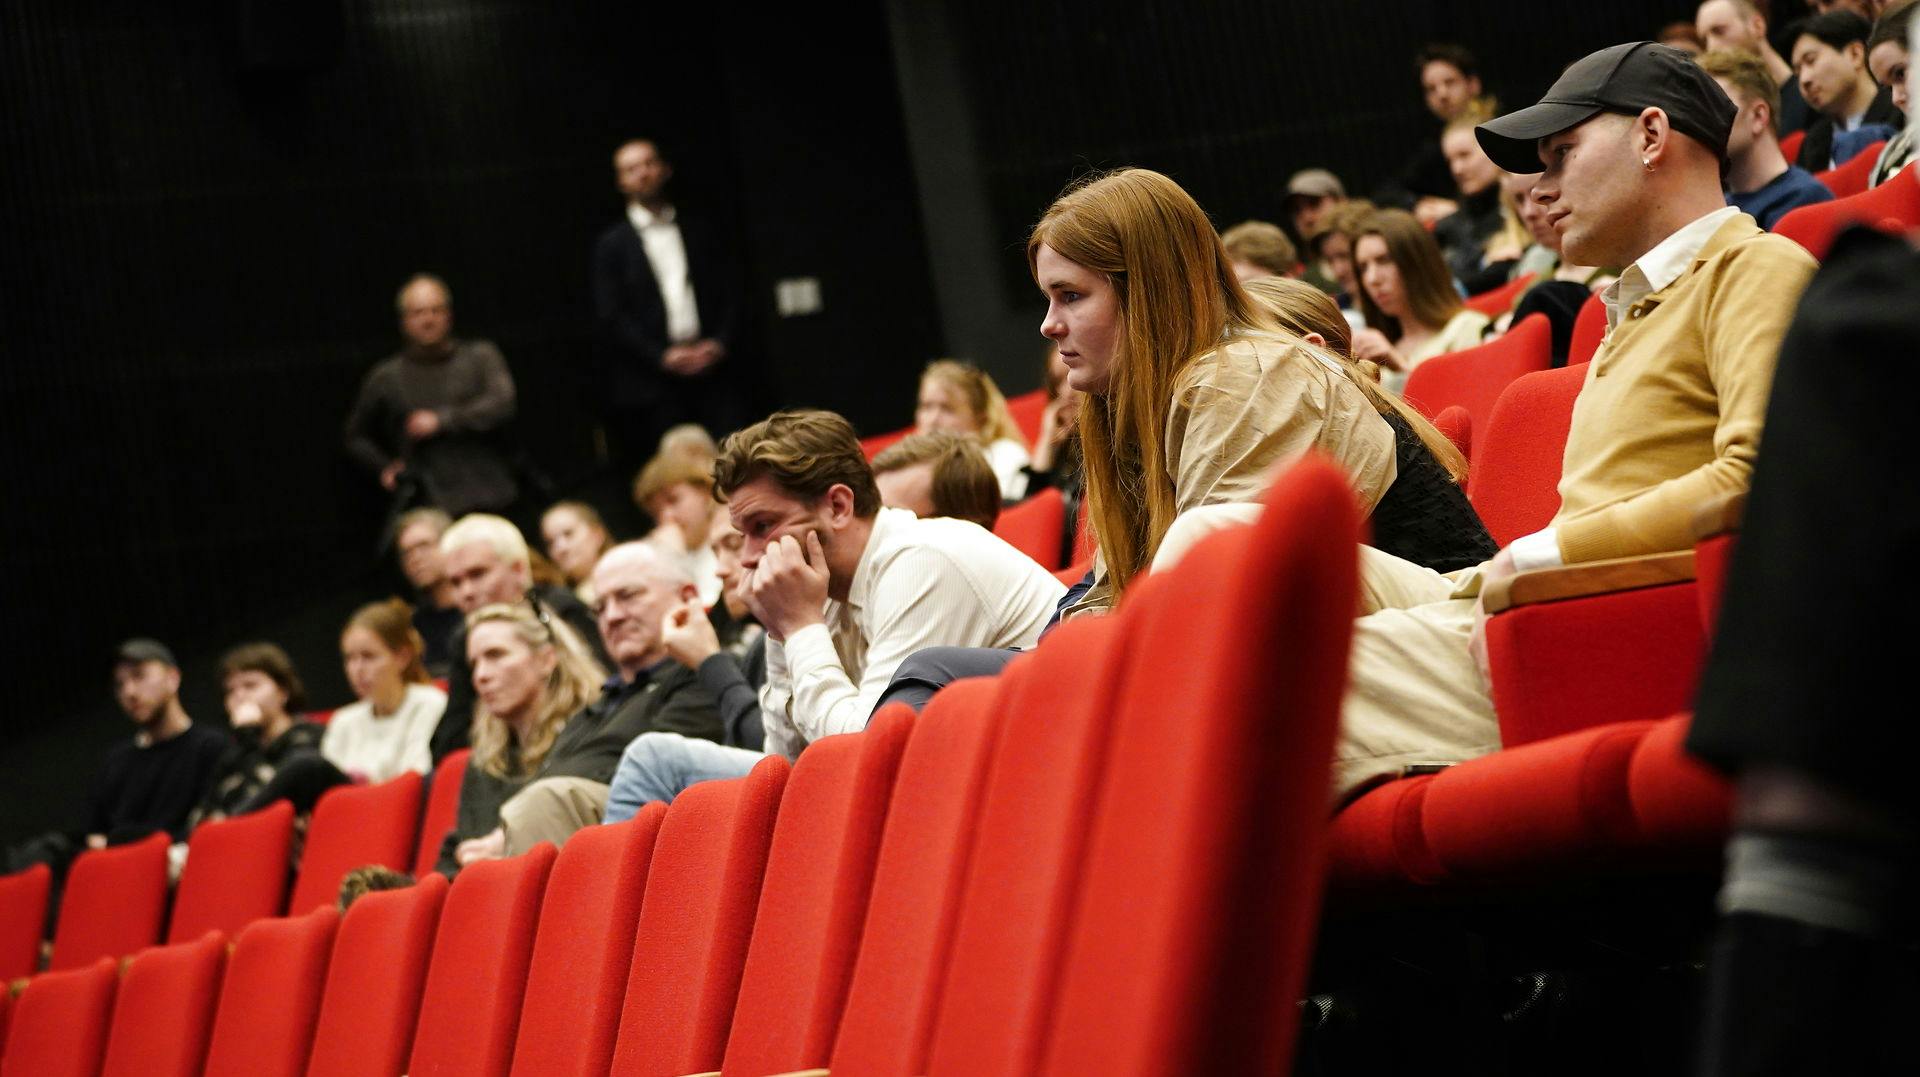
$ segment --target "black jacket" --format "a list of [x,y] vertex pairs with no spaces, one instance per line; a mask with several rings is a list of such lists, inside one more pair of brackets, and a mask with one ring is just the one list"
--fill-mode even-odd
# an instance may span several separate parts
[[[1807,171],[1816,173],[1830,169],[1836,125],[1831,117],[1820,115],[1807,129],[1795,163]],[[1876,94],[1863,118],[1863,124],[1889,124],[1897,128],[1905,126],[1905,116],[1892,102],[1889,89],[1883,86]]]
[[[674,376],[661,366],[661,357],[669,345],[665,306],[637,229],[625,218],[603,232],[595,244],[592,265],[592,284],[598,333],[603,357],[609,368],[612,406],[627,407],[649,403],[659,395],[659,387]],[[699,318],[701,337],[719,341],[731,357],[737,350],[740,323],[738,271],[721,240],[703,219],[676,209],[675,221],[682,235]]]

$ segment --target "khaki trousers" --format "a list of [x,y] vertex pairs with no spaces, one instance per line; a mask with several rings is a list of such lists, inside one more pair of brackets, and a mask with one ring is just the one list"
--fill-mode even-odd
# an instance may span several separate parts
[[577,777],[555,777],[533,782],[507,801],[499,811],[508,856],[517,856],[545,840],[561,847],[579,829],[600,824],[607,800],[608,784]]

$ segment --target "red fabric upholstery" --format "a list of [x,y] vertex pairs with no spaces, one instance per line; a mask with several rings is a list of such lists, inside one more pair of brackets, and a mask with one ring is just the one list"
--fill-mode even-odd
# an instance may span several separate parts
[[188,859],[177,888],[167,939],[171,944],[191,940],[215,929],[235,935],[250,921],[279,915],[286,894],[293,813],[290,803],[279,801],[249,815],[204,824],[194,830],[189,841]]
[[1038,443],[1046,406],[1049,402],[1046,392],[1044,388],[1006,399],[1009,412],[1030,449]]
[[0,1077],[96,1077],[101,1070],[117,979],[115,960],[103,958],[83,967],[48,973],[33,978],[15,1001],[8,1031],[4,1061],[0,1061]]
[[407,871],[412,862],[420,805],[421,777],[412,771],[377,785],[336,787],[322,795],[315,807],[301,859],[299,875],[287,908],[291,915],[303,914],[319,905],[335,903],[340,882],[348,870],[377,863],[399,871]]
[[828,1064],[841,1015],[865,917],[888,801],[915,716],[911,708],[899,703],[875,715],[862,733],[828,737],[809,745],[794,769],[783,794],[722,1072],[750,1077]]
[[1635,721],[1610,724],[1504,750],[1447,768],[1434,777],[1421,808],[1425,838],[1437,861],[1452,878],[1467,880],[1500,880],[1526,877],[1552,867],[1580,867],[1627,847],[1636,835],[1627,792],[1627,763],[1652,721]]
[[230,955],[212,1033],[204,1077],[301,1077],[305,1073],[339,919],[334,907],[326,906],[300,917],[256,921],[241,932]]
[[720,1068],[747,951],[776,814],[789,769],[784,757],[768,756],[746,778],[697,784],[675,798],[663,823],[647,881],[614,1054],[614,1072],[637,1077],[666,1077]]
[[1814,177],[1829,189],[1836,198],[1844,198],[1861,193],[1868,189],[1872,171],[1885,144],[1883,140],[1867,145],[1838,167],[1814,173]]
[[1587,367],[1581,365],[1525,375],[1510,384],[1488,417],[1475,423],[1475,456],[1467,488],[1469,498],[1496,542],[1502,546],[1547,526],[1560,507],[1558,485],[1574,403],[1584,383]]
[[538,914],[557,849],[544,841],[524,854],[501,860],[477,862],[461,870],[442,908],[413,1040],[409,1073],[418,1077],[466,1075],[506,1075],[512,1058]]
[[1806,133],[1804,129],[1786,134],[1779,139],[1780,150],[1789,162],[1795,161]]
[[1030,557],[1050,572],[1060,570],[1066,511],[1064,499],[1057,489],[1049,488],[1018,504],[1003,509],[993,529],[994,534]]
[[860,439],[860,445],[869,462],[882,451],[914,433],[913,426]]
[[1628,776],[1630,800],[1637,825],[1649,844],[1677,857],[1691,857],[1702,863],[1711,863],[1725,842],[1730,824],[1732,799],[1729,783],[1722,775],[1687,754],[1684,745],[1692,716],[1680,715],[1662,721],[1641,741],[1630,762]]
[[32,974],[38,966],[39,951],[47,910],[51,873],[45,864],[37,864],[23,871],[0,877],[0,983]]
[[1800,207],[1789,212],[1777,221],[1773,231],[1798,242],[1818,258],[1824,259],[1838,233],[1848,224],[1858,222],[1890,232],[1889,222],[1896,222],[1900,229],[1920,227],[1920,176],[1915,175],[1918,162],[1912,162],[1882,184],[1852,196]]
[[1597,293],[1589,297],[1578,312],[1570,341],[1568,364],[1572,365],[1590,362],[1603,340],[1607,329],[1607,320],[1605,304]]
[[200,1077],[207,1052],[210,1028],[227,954],[226,936],[214,929],[195,941],[144,950],[128,964],[119,987],[105,1058],[102,1077]]
[[1696,595],[1703,628],[1710,637],[1715,628],[1737,537],[1733,532],[1705,538],[1696,544]]
[[1434,776],[1421,775],[1379,785],[1347,805],[1334,817],[1329,836],[1328,872],[1329,886],[1339,892],[1357,893],[1439,881],[1445,873],[1427,845],[1422,827],[1422,808]]
[[1463,305],[1493,319],[1511,309],[1522,293],[1536,280],[1536,274],[1526,274],[1507,283],[1465,299]]
[[1545,315],[1536,313],[1519,322],[1504,335],[1480,345],[1432,358],[1418,365],[1408,377],[1403,397],[1430,418],[1450,406],[1464,407],[1476,428],[1486,423],[1505,387],[1524,374],[1547,370],[1551,363],[1551,328]]
[[1433,418],[1434,425],[1454,446],[1465,457],[1471,458],[1472,438],[1472,417],[1465,408],[1458,405],[1453,405],[1446,408]]
[[1491,616],[1486,631],[1494,706],[1499,718],[1502,743],[1510,748],[1598,725],[1669,715],[1689,705],[1697,683],[1706,648],[1691,582],[1518,607]]
[[927,1070],[975,1076],[1036,1073],[1080,870],[1124,671],[1118,620],[1101,616],[1065,621],[1038,647],[1000,704],[1006,708],[1009,734],[998,745],[975,828],[974,847],[936,1020]]
[[339,926],[314,1035],[308,1077],[403,1073],[409,1054],[435,928],[449,886],[444,876],[430,873],[410,888],[369,893],[355,901]]
[[159,941],[167,894],[167,834],[161,831],[135,843],[83,853],[73,863],[69,871],[59,913],[49,968],[56,971],[86,966],[103,956],[119,958]]
[[418,877],[434,870],[446,835],[456,824],[459,798],[470,754],[470,749],[461,749],[446,755],[435,769],[427,791],[427,801],[421,821],[419,840],[414,855],[413,874]]
[[10,990],[0,989],[0,1065],[4,1065],[5,1049],[10,1024],[13,1001],[13,996]]
[[[1291,1011],[1304,984],[1323,880],[1327,777],[1343,688],[1355,598],[1360,522],[1347,478],[1321,459],[1308,459],[1283,472],[1266,498],[1269,506],[1252,529],[1213,537],[1207,550],[1173,568],[1169,585],[1143,592],[1125,612],[1135,663],[1155,662],[1155,675],[1133,679],[1121,701],[1058,990],[1043,1073],[1281,1073],[1291,1060],[1295,1023],[1275,1018]],[[1184,714],[1196,718],[1170,737],[1167,722]]]
[[925,1073],[927,1047],[949,954],[989,765],[1005,709],[998,704],[1004,686],[1022,674],[1032,658],[1022,658],[997,677],[960,680],[936,694],[918,718],[901,761],[877,858],[871,898],[831,1065],[835,1074]]
[[1068,587],[1072,587],[1083,579],[1092,566],[1092,562],[1089,558],[1053,572],[1055,577]]
[[528,1077],[598,1077],[608,1073],[650,862],[667,805],[657,802],[645,805],[634,818],[618,824],[587,828],[573,835],[558,855],[549,877],[528,973],[519,1033],[514,1052],[513,1072]]
[[1097,549],[1097,542],[1093,533],[1090,520],[1090,500],[1082,495],[1076,517],[1075,534],[1071,556],[1072,564],[1090,564]]

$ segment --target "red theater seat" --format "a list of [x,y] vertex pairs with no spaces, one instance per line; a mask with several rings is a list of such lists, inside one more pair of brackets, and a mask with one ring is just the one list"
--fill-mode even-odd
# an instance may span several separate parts
[[410,1050],[435,929],[448,887],[446,877],[431,873],[409,888],[365,894],[350,907],[338,930],[313,1040],[307,1077],[355,1077],[367,1074],[397,1074],[404,1071]]
[[994,534],[1030,557],[1050,572],[1057,571],[1062,567],[1061,558],[1067,507],[1058,489],[1048,488],[1020,503],[1003,509],[993,529]]
[[1465,457],[1471,458],[1472,438],[1472,418],[1465,408],[1458,405],[1454,405],[1446,408],[1433,418],[1433,424],[1453,445]]
[[204,1077],[301,1077],[305,1073],[339,919],[334,906],[326,906],[299,917],[255,921],[242,931],[231,950],[212,1032]]
[[56,971],[81,967],[103,957],[122,957],[159,941],[167,896],[167,834],[161,831],[135,843],[82,853],[70,867],[60,908],[49,968]]
[[384,783],[368,786],[339,786],[323,794],[316,805],[307,834],[298,877],[287,910],[296,916],[324,904],[334,904],[342,878],[352,869],[376,863],[404,873],[411,864],[420,806],[421,777],[411,771]]
[[1726,778],[1686,753],[1683,745],[1691,722],[1691,715],[1681,715],[1659,722],[1640,742],[1628,766],[1628,791],[1636,825],[1649,843],[1676,857],[1690,857],[1695,863],[1711,863],[1725,843],[1732,816],[1732,791]]
[[46,973],[30,980],[13,1005],[6,1041],[6,1055],[0,1063],[0,1077],[97,1077],[103,1059],[118,975],[116,960],[103,958],[83,967]]
[[418,877],[434,870],[446,835],[456,825],[459,798],[470,755],[470,749],[461,749],[446,755],[435,769],[427,793],[427,802],[421,822],[419,839],[414,856],[413,874]]
[[675,798],[663,823],[647,881],[614,1054],[614,1072],[639,1077],[664,1077],[717,1070],[722,1060],[749,942],[776,815],[789,768],[784,757],[768,756],[745,778],[696,784]]
[[915,713],[908,706],[895,705],[875,715],[863,733],[827,737],[809,745],[792,772],[782,798],[722,1069],[723,1074],[750,1077],[827,1064],[833,1047],[866,912],[886,810]]
[[1806,133],[1804,129],[1789,133],[1781,137],[1779,141],[1780,148],[1787,161],[1792,162],[1797,159],[1798,153]]
[[1464,300],[1464,306],[1492,318],[1496,318],[1510,309],[1526,289],[1532,285],[1536,278],[1536,274],[1526,274],[1507,283],[1470,297]]
[[1918,162],[1912,162],[1878,186],[1849,197],[1798,207],[1777,220],[1773,232],[1797,241],[1817,258],[1824,259],[1837,235],[1848,224],[1859,223],[1890,232],[1920,227],[1920,176],[1915,175]]
[[40,944],[45,924],[51,874],[47,865],[37,864],[23,871],[0,877],[0,983],[32,974],[38,966]]
[[1429,359],[1415,368],[1408,378],[1403,397],[1425,415],[1434,416],[1452,405],[1465,408],[1476,428],[1487,422],[1501,393],[1516,379],[1528,373],[1547,370],[1551,363],[1551,328],[1545,314],[1529,315],[1504,335],[1480,345]]
[[422,997],[408,1072],[415,1077],[481,1077],[508,1073],[520,1018],[538,912],[556,849],[544,841],[520,856],[471,864],[461,870],[443,905]]
[[1030,449],[1038,443],[1046,407],[1049,401],[1044,388],[1006,399],[1008,410],[1015,423],[1020,429]]
[[236,935],[248,922],[280,914],[287,889],[289,854],[293,821],[293,807],[283,800],[248,815],[207,823],[195,829],[190,838],[187,861],[177,888],[167,940],[172,944],[198,938],[212,929]]
[[1393,892],[1408,884],[1425,884],[1440,881],[1445,872],[1426,843],[1423,827],[1423,806],[1434,776],[1422,775],[1384,783],[1368,791],[1343,808],[1333,819],[1329,837],[1328,886],[1344,894],[1364,894],[1383,890]]
[[207,1053],[209,1033],[227,954],[226,936],[214,929],[195,941],[144,950],[130,961],[119,985],[102,1077],[200,1077]]
[[1814,173],[1814,177],[1830,190],[1836,198],[1844,198],[1862,193],[1868,189],[1873,167],[1885,145],[1883,140],[1863,148],[1846,162],[1835,168]]
[[859,442],[862,450],[869,462],[881,452],[909,436],[915,432],[913,426],[899,430],[863,438]]
[[549,877],[529,969],[519,1035],[515,1045],[513,1073],[527,1077],[600,1077],[610,1065],[648,869],[667,805],[657,802],[645,805],[632,820],[578,831],[560,851]]
[[1546,527],[1560,508],[1558,486],[1574,404],[1586,378],[1586,364],[1525,375],[1510,384],[1485,420],[1476,422],[1475,455],[1467,487],[1468,497],[1496,542],[1504,547],[1514,539]]
[[1569,349],[1568,364],[1573,365],[1590,361],[1603,341],[1607,328],[1606,306],[1597,292],[1588,298],[1578,312],[1573,330]]

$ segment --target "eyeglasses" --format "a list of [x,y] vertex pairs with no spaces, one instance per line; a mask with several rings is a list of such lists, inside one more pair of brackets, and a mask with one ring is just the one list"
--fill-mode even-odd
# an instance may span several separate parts
[[557,638],[553,624],[550,607],[541,601],[536,590],[529,588],[525,596],[533,614],[545,631],[549,642],[557,642]]

